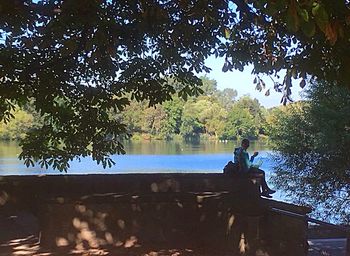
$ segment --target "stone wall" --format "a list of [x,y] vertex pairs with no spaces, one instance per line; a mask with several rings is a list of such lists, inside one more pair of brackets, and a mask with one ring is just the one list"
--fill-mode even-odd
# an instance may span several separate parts
[[269,211],[272,207],[305,215],[310,209],[280,202],[259,198],[257,180],[232,178],[219,174],[130,174],[128,175],[96,175],[3,177],[0,181],[0,190],[2,201],[1,211],[8,211],[14,208],[26,209],[34,213],[39,219],[42,245],[67,252],[71,250],[85,250],[91,248],[113,248],[118,251],[148,247],[161,248],[179,248],[195,251],[204,251],[210,255],[278,255],[306,255],[307,250],[306,241],[307,222]]

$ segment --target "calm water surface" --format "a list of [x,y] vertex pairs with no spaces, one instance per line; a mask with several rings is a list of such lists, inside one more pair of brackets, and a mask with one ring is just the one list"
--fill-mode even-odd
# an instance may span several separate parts
[[[124,144],[127,154],[125,155],[116,155],[111,158],[117,163],[111,168],[103,169],[102,165],[98,165],[89,157],[74,161],[70,163],[71,167],[67,173],[61,173],[56,170],[41,168],[38,166],[28,168],[17,158],[21,151],[17,144],[12,142],[0,142],[0,176],[13,175],[50,175],[93,174],[141,173],[222,173],[222,170],[228,161],[233,160],[232,152],[235,147],[239,146],[237,142],[208,142],[194,143],[155,141],[125,142]],[[265,170],[267,181],[273,174],[273,163],[270,156],[271,152],[264,144],[251,142],[249,153],[251,154],[255,151],[260,152],[255,161],[263,160],[261,169]],[[282,190],[273,195],[274,199],[290,202],[291,201]],[[272,187],[274,186],[269,182]]]
[[[82,158],[80,161],[76,160],[70,163],[70,168],[67,173],[61,173],[57,170],[41,168],[39,165],[28,168],[17,158],[21,151],[17,144],[12,142],[0,142],[0,176],[13,175],[56,175],[60,174],[64,175],[79,174],[106,174],[129,173],[222,173],[223,168],[229,160],[233,160],[232,154],[234,147],[238,146],[237,142],[207,142],[193,143],[156,141],[128,142],[124,143],[127,155],[115,155],[111,158],[117,163],[113,167],[105,169],[100,165],[97,165],[90,157]],[[271,152],[264,144],[251,142],[249,150],[250,155],[255,151],[260,152],[255,161],[263,160],[261,168],[266,172],[267,181],[273,175],[273,171],[272,167],[273,163],[269,156]],[[274,194],[274,199],[289,201],[281,190]]]
[[[171,172],[184,173],[193,172],[220,173],[227,162],[232,159],[232,149],[238,145],[234,142],[207,142],[193,143],[157,141],[153,141],[131,142],[129,141],[124,143],[127,155],[115,155],[111,157],[117,164],[110,168],[104,169],[101,165],[97,165],[89,156],[80,160],[76,160],[70,163],[71,166],[67,174],[80,174],[103,173],[109,174],[114,173],[151,173],[160,172],[164,173]],[[28,168],[24,166],[23,162],[17,159],[21,149],[13,142],[0,142],[0,175],[22,175],[45,174],[58,174],[59,172],[55,170],[41,168],[38,166]],[[271,163],[268,157],[269,150],[262,143],[251,143],[250,152],[259,151],[259,155],[256,160],[262,159],[263,163],[262,167],[269,170]]]

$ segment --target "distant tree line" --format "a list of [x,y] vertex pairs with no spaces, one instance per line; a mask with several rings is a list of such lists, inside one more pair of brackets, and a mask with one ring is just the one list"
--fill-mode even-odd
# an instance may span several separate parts
[[147,102],[140,102],[132,101],[131,103],[119,117],[123,120],[127,127],[128,132],[134,135],[142,134],[151,138],[162,139],[171,139],[177,136],[187,140],[192,140],[202,138],[231,140],[243,137],[247,137],[251,139],[257,139],[260,135],[264,135],[264,130],[266,110],[256,99],[253,99],[248,96],[244,96],[237,100],[237,91],[230,89],[218,90],[216,81],[202,76],[203,86],[203,94],[200,96],[188,98],[186,102],[175,95],[171,101],[167,101],[154,107],[148,107]]
[[[257,139],[262,136],[266,136],[266,118],[268,111],[261,105],[257,99],[253,99],[249,96],[244,96],[238,99],[236,90],[229,88],[222,90],[218,90],[216,81],[205,76],[201,77],[203,84],[202,91],[202,95],[195,97],[189,97],[186,101],[175,94],[172,96],[172,100],[150,107],[148,101],[143,101],[131,100],[129,105],[123,111],[118,114],[113,113],[114,117],[126,125],[127,131],[133,139],[163,139],[167,140],[178,138],[189,140],[207,139],[224,140],[234,140],[244,137],[252,139]],[[17,110],[12,113],[15,117],[10,123],[0,125],[0,139],[15,140],[19,140],[24,138],[27,130],[40,124],[45,122],[45,118],[40,118],[30,105],[23,110]],[[176,85],[174,81],[170,81],[176,88],[181,89],[181,85]]]

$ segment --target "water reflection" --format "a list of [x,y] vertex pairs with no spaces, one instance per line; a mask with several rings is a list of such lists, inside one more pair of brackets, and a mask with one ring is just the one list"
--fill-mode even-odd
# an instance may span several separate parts
[[[76,161],[71,162],[71,167],[68,171],[68,174],[89,174],[93,173],[100,174],[127,173],[153,173],[158,172],[162,173],[173,172],[181,173],[194,172],[220,173],[228,161],[232,160],[232,154],[233,148],[238,146],[238,142],[224,142],[212,141],[193,143],[166,141],[142,141],[134,142],[128,141],[124,143],[127,155],[116,155],[111,158],[116,161],[116,165],[109,169],[105,169],[100,165],[98,165],[89,157]],[[0,142],[0,175],[30,175],[53,174],[58,174],[58,171],[50,169],[46,170],[37,166],[28,168],[24,166],[23,162],[18,160],[18,156],[20,149],[16,143],[6,142]],[[271,164],[268,155],[268,150],[264,144],[251,142],[250,152],[256,151],[260,151],[259,158],[265,160],[262,168],[271,169]]]
[[[232,141],[207,141],[193,142],[171,141],[125,141],[124,144],[127,154],[155,155],[190,154],[211,154],[232,153],[234,147],[239,146],[240,142]],[[251,142],[249,150],[254,151],[267,151],[268,149],[265,143],[259,142],[255,142]]]
[[[131,142],[129,141],[124,143],[127,155],[118,155],[111,157],[116,161],[116,165],[109,169],[105,169],[100,165],[98,165],[89,157],[70,163],[71,167],[68,171],[67,175],[78,174],[105,174],[128,173],[222,173],[223,167],[233,158],[232,154],[233,148],[239,146],[239,142],[225,142],[211,141],[194,143],[157,141],[141,141]],[[40,168],[40,166],[31,167],[27,168],[18,158],[20,151],[18,144],[11,142],[0,142],[0,175],[55,175],[60,174],[58,170]],[[249,152],[259,151],[259,155],[255,161],[263,160],[261,168],[265,171],[267,180],[271,177],[273,163],[269,155],[270,152],[264,143],[251,142]],[[278,191],[274,196],[275,199],[285,198],[282,192]]]
[[0,159],[5,158],[12,157],[16,157],[20,154],[21,150],[18,144],[18,143],[11,141],[0,141]]

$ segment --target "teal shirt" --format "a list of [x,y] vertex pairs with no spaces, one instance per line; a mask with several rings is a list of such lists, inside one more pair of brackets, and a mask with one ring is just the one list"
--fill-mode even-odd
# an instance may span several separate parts
[[241,147],[237,148],[235,148],[234,153],[234,161],[235,163],[239,163],[240,171],[244,172],[248,172],[250,167],[251,167],[253,158],[250,161],[249,157],[249,153],[246,150]]

